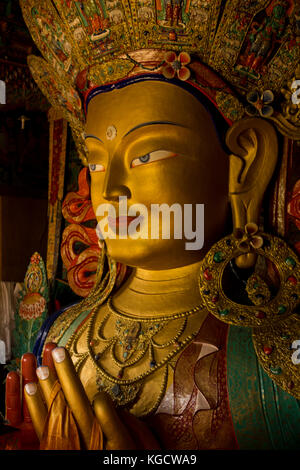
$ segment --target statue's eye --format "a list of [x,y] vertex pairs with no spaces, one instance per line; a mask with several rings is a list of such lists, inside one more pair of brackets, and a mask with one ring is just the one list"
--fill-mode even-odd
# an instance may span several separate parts
[[105,170],[104,166],[100,164],[89,164],[89,170],[91,173],[98,172],[104,172]]
[[158,150],[149,153],[140,157],[134,159],[131,163],[131,167],[135,167],[141,165],[154,162],[160,160],[173,157],[177,155],[176,153],[170,151],[162,150]]

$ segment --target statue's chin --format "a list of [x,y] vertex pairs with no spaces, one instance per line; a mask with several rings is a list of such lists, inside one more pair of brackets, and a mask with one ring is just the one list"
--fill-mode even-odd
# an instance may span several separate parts
[[107,254],[116,261],[131,267],[136,267],[153,270],[160,270],[171,269],[184,266],[195,263],[201,259],[204,254],[202,250],[194,251],[185,250],[185,240],[135,240],[127,239],[123,240],[113,239],[106,239]]

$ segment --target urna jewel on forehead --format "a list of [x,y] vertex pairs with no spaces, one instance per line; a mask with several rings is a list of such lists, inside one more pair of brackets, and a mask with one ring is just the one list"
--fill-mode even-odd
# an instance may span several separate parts
[[257,115],[273,121],[281,133],[296,140],[300,138],[299,107],[291,99],[293,93],[292,84],[300,75],[299,65],[300,57],[300,6],[296,0],[191,0],[20,0],[25,21],[44,58],[29,55],[28,62],[34,78],[52,105],[61,110],[71,126],[83,162],[85,162],[85,149],[82,137],[85,120],[85,100],[91,90],[135,76],[147,79],[152,75],[157,79],[168,80],[179,85],[187,83],[207,96],[230,123],[240,119],[245,115]]

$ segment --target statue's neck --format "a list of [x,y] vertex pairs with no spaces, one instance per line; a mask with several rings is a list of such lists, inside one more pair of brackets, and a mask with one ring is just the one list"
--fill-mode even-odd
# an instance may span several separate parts
[[168,315],[173,313],[187,311],[201,304],[198,283],[198,276],[200,263],[194,264],[174,269],[154,271],[137,268],[134,269],[132,274],[125,284],[114,296],[114,306],[124,312],[136,315],[159,315],[163,314]]

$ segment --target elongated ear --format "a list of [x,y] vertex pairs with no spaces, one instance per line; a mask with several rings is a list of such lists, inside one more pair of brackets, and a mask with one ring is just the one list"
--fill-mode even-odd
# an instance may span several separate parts
[[[226,143],[231,152],[230,159],[229,186],[229,192],[232,211],[234,228],[244,228],[249,221],[258,224],[262,201],[264,194],[269,183],[275,168],[278,156],[278,142],[276,133],[272,125],[265,120],[258,118],[246,118],[235,123],[229,130],[226,137]],[[247,268],[253,266],[256,258],[250,254],[239,257],[236,261],[239,267]]]

